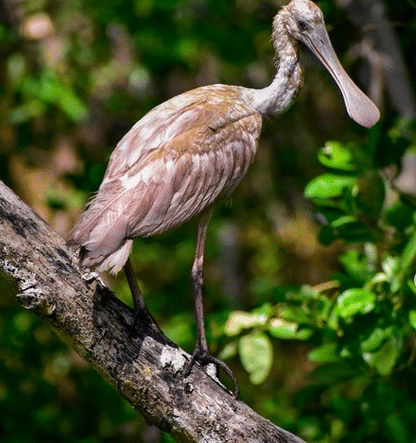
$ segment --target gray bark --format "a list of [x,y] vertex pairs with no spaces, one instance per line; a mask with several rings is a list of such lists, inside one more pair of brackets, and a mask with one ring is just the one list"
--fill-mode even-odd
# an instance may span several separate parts
[[152,423],[169,433],[179,442],[192,442],[217,443],[222,442],[303,443],[301,439],[271,423],[257,414],[244,403],[234,398],[196,364],[188,378],[184,379],[183,370],[189,356],[163,335],[157,334],[144,324],[138,324],[134,334],[129,336],[133,316],[132,310],[119,301],[99,279],[98,274],[80,269],[73,251],[66,246],[65,241],[9,189],[0,180],[0,269],[17,281],[21,292],[17,298],[22,307],[33,311],[106,378],[120,394],[124,397]]

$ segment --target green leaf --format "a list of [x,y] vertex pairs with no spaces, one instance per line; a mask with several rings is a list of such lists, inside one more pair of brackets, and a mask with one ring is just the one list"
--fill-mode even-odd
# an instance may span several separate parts
[[254,311],[251,313],[243,311],[233,311],[227,321],[224,328],[226,336],[234,336],[238,335],[245,329],[249,329],[254,327],[263,325],[267,322],[268,318],[268,314],[264,312],[260,311],[258,313]]
[[23,86],[23,90],[29,95],[45,103],[52,103],[59,107],[68,117],[77,122],[85,120],[88,116],[88,109],[84,103],[79,99],[73,89],[68,85],[56,77],[55,73],[47,71],[38,79],[34,78],[28,78]]
[[336,343],[326,343],[314,349],[308,353],[309,360],[322,363],[333,362],[337,361],[341,359],[339,352],[337,351],[337,347]]
[[411,203],[405,199],[402,194],[400,199],[387,208],[384,214],[384,218],[385,222],[393,226],[400,231],[402,231],[413,223],[413,215],[415,212],[415,206]]
[[75,94],[72,90],[67,87],[62,87],[62,90],[57,101],[58,106],[59,105],[63,112],[65,112],[69,118],[76,122],[80,122],[86,120],[88,116],[88,108],[84,104]]
[[306,187],[304,193],[307,198],[328,198],[341,196],[346,188],[352,190],[356,183],[356,177],[349,175],[341,175],[330,173],[325,173],[311,180]]
[[265,380],[269,373],[272,365],[273,357],[273,349],[270,341],[266,334],[262,333],[257,333],[255,334],[249,334],[240,338],[239,343],[239,353],[242,364],[245,369],[249,374],[250,379],[253,384],[260,384]]
[[376,353],[365,353],[363,356],[364,360],[380,374],[380,375],[385,376],[389,375],[392,371],[396,362],[398,355],[398,349],[390,338]]
[[416,230],[410,237],[403,250],[401,258],[395,257],[388,257],[383,261],[382,266],[388,278],[391,283],[391,290],[394,294],[399,290],[402,284],[403,279],[408,271],[410,266],[415,262],[416,258]]
[[398,412],[393,413],[393,414],[386,418],[385,423],[391,437],[391,441],[394,443],[409,443],[412,439],[409,433],[409,425]]
[[411,326],[415,329],[416,329],[416,312],[415,310],[411,310],[409,313],[409,322]]
[[344,215],[335,220],[331,223],[331,227],[335,228],[339,228],[344,227],[347,225],[351,225],[357,223],[357,219],[355,216],[351,215]]
[[232,358],[237,355],[238,351],[238,343],[237,341],[233,341],[231,342],[226,344],[217,357],[221,360],[226,360]]
[[410,238],[405,247],[403,251],[402,257],[401,270],[404,273],[410,265],[414,262],[416,255],[416,231],[415,231]]
[[375,305],[376,295],[372,292],[364,289],[358,288],[353,288],[345,291],[338,297],[337,302],[337,308],[341,317],[345,318],[350,317],[358,313],[362,313],[364,314],[369,312],[373,309]]
[[319,151],[318,156],[318,160],[325,166],[333,169],[337,169],[345,171],[355,171],[356,167],[352,161],[352,155],[350,150],[337,141],[328,141],[323,148]]
[[290,340],[306,340],[310,338],[314,331],[308,328],[304,328],[299,330],[299,326],[297,323],[288,321],[280,318],[278,319],[273,319],[270,323],[269,331],[272,336],[276,338]]
[[379,328],[375,328],[370,335],[366,339],[361,342],[360,347],[363,353],[375,351],[375,350],[379,349],[386,337],[390,336],[392,332],[392,328],[383,329]]
[[301,323],[312,323],[313,319],[309,313],[305,311],[302,307],[299,306],[283,305],[279,307],[279,316],[280,318],[290,322],[295,322],[296,324]]
[[345,212],[338,208],[329,206],[319,206],[314,212],[317,219],[319,223],[325,226],[331,223],[345,215]]
[[386,275],[388,280],[391,281],[396,274],[399,273],[401,264],[399,258],[394,256],[389,255],[384,258],[381,264],[382,269]]
[[374,266],[370,258],[367,253],[366,255],[356,250],[352,249],[345,252],[345,253],[340,256],[339,260],[349,275],[363,284],[369,279],[374,276],[375,272]]

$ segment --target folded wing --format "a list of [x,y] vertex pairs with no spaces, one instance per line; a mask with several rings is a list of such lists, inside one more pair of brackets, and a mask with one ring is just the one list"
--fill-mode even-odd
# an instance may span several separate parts
[[229,195],[241,180],[254,158],[261,129],[261,117],[239,98],[238,88],[224,87],[211,87],[194,90],[177,97],[156,108],[139,121],[119,143],[112,155],[103,181],[98,192],[70,234],[68,242],[81,247],[81,258],[84,265],[97,265],[99,270],[109,269],[116,273],[124,266],[131,249],[133,237],[147,236],[163,232],[185,222],[205,209],[218,198]]

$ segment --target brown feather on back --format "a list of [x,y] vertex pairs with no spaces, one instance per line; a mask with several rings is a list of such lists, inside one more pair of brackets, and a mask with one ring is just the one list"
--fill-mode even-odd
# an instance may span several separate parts
[[261,129],[261,116],[243,101],[239,87],[214,85],[193,90],[173,98],[155,108],[135,124],[119,143],[111,156],[102,184],[79,221],[70,234],[68,243],[82,247],[83,255],[81,259],[85,265],[99,265],[101,270],[112,268],[113,272],[118,272],[126,261],[131,248],[131,238],[138,236],[147,236],[163,232],[188,220],[202,211],[219,197],[228,196],[243,177],[254,158]]

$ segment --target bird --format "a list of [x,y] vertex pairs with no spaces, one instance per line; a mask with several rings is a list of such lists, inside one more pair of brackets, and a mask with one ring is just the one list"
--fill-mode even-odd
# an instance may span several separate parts
[[69,235],[68,244],[78,249],[80,264],[86,267],[95,267],[98,272],[109,271],[115,274],[124,269],[134,301],[135,318],[143,318],[154,326],[154,320],[147,310],[143,297],[137,284],[129,257],[134,237],[146,237],[161,233],[180,225],[195,217],[199,217],[194,258],[191,271],[191,278],[196,324],[197,338],[195,348],[184,372],[185,377],[189,376],[196,361],[202,366],[212,363],[226,372],[234,384],[234,394],[238,396],[238,384],[232,372],[226,364],[209,353],[204,324],[203,299],[203,269],[205,241],[214,203],[219,200],[228,198],[246,174],[256,155],[263,120],[282,113],[291,105],[303,85],[303,72],[299,60],[300,43],[305,45],[318,59],[332,76],[342,96],[348,115],[361,126],[369,128],[376,124],[380,116],[378,108],[353,82],[342,67],[331,44],[321,10],[310,0],[292,0],[278,11],[273,21],[272,40],[276,54],[276,74],[270,85],[261,89],[219,84],[204,86],[182,93],[153,108],[136,123],[119,142],[110,157],[102,183]]

